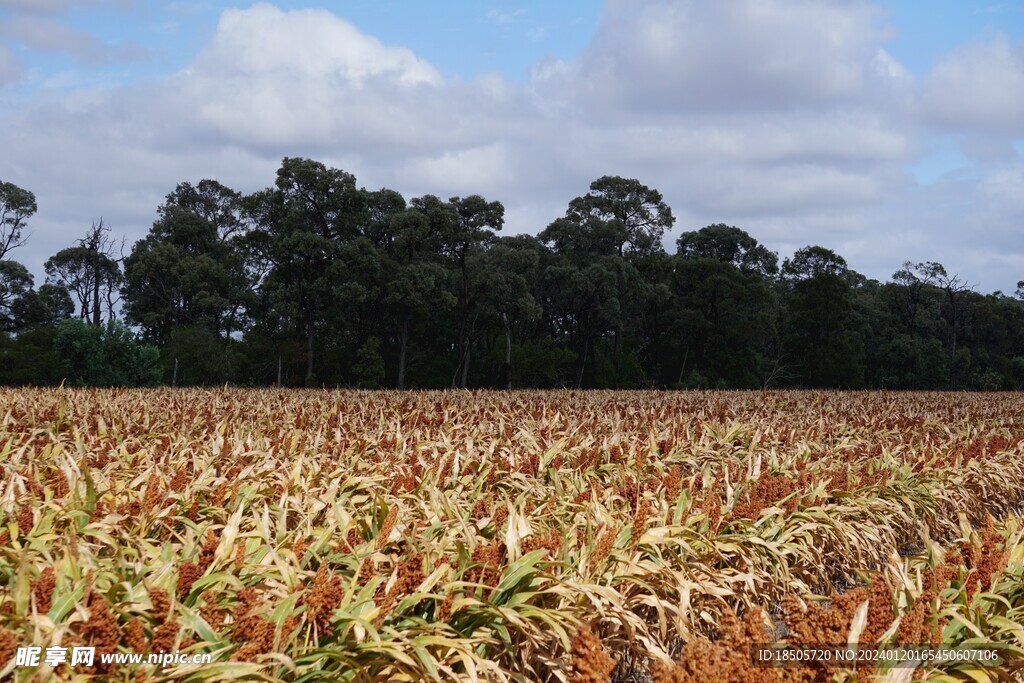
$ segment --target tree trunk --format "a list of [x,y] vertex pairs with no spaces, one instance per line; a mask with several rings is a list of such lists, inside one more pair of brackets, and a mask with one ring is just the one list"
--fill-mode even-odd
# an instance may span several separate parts
[[956,292],[952,283],[946,286],[947,296],[950,304],[951,320],[950,318],[951,330],[950,361],[949,372],[949,383],[948,387],[951,391],[956,385],[956,359],[957,337],[957,326],[958,316]]
[[305,382],[307,386],[311,384],[314,368],[314,324],[311,319],[308,325],[307,340],[307,357]]
[[232,330],[232,324],[238,307],[232,307],[231,312],[224,317],[223,321],[221,321],[222,325],[218,323],[218,336],[221,328],[223,326],[224,335],[224,339],[230,342]]
[[461,369],[461,373],[459,385],[459,388],[466,389],[468,382],[468,374],[469,368],[471,347],[467,344],[463,358],[463,364]]
[[460,325],[457,345],[458,357],[457,364],[452,377],[451,384],[452,388],[459,387],[460,378],[465,360],[466,351],[465,336],[465,325],[463,321]]
[[503,312],[502,316],[505,328],[505,357],[503,370],[506,390],[512,390],[511,348],[511,326],[507,314]]
[[956,385],[955,383],[956,371],[956,359],[957,337],[957,314],[954,306],[952,316],[951,358],[950,364],[949,389],[954,389]]
[[409,315],[407,314],[403,320],[401,336],[400,352],[398,374],[398,389],[405,389],[406,360],[408,340]]
[[677,384],[681,386],[683,382],[685,370],[686,368],[689,350],[688,346],[685,352],[681,367],[678,379]]
[[100,278],[98,270],[94,273],[93,292],[93,309],[92,313],[93,321],[93,325],[98,326],[101,324],[100,288]]
[[589,340],[586,340],[584,344],[584,348],[578,372],[576,384],[576,388],[581,388],[585,366],[588,357],[589,347]]
[[460,363],[453,378],[453,385],[465,390],[468,374],[470,335],[469,327],[470,323],[469,318],[469,281],[465,253],[460,257],[461,287],[461,295],[459,303],[460,314],[458,346],[460,354]]
[[471,356],[471,349],[474,337],[476,314],[472,320],[467,320],[460,330],[460,346],[461,350],[460,361],[453,378],[453,387],[457,386],[462,389],[466,389],[468,384],[468,375]]

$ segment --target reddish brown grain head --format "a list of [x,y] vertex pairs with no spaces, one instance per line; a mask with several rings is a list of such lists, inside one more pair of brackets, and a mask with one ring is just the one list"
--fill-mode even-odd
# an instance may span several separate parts
[[568,683],[610,683],[610,676],[615,667],[615,662],[607,653],[601,643],[600,639],[586,626],[582,626],[576,633],[571,642],[571,657]]

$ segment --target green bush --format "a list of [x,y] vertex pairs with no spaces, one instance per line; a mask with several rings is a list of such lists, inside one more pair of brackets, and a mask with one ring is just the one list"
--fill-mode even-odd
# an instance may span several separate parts
[[159,352],[155,347],[140,344],[130,330],[116,321],[111,321],[105,326],[90,325],[80,320],[65,320],[58,325],[54,343],[54,350],[60,362],[65,382],[73,386],[153,386],[160,382]]

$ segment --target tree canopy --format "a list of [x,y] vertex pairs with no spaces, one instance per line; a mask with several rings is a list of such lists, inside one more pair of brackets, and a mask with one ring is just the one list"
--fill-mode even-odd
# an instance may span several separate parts
[[887,283],[872,280],[854,271],[842,256],[822,245],[807,245],[784,259],[739,227],[720,222],[677,234],[674,254],[663,247],[676,218],[660,192],[635,179],[603,175],[535,235],[502,235],[506,214],[502,202],[479,195],[406,197],[391,188],[361,188],[352,174],[311,159],[287,157],[269,187],[246,196],[212,179],[180,183],[165,197],[147,234],[126,250],[101,219],[46,262],[46,282],[40,285],[10,253],[28,239],[28,222],[38,209],[32,192],[0,182],[0,381],[7,383],[153,384],[215,384],[424,388],[523,387],[820,387],[1000,389],[1024,388],[1024,280],[1014,295],[979,293],[960,275],[935,262],[906,261]]

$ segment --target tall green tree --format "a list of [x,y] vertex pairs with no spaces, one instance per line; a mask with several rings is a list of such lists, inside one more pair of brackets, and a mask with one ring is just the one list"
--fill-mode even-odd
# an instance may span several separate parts
[[927,266],[927,270],[933,280],[945,296],[949,335],[949,389],[956,388],[960,379],[958,369],[960,364],[958,352],[958,341],[965,311],[964,301],[973,288],[957,274],[949,274],[941,263],[931,262]]
[[916,263],[907,261],[892,276],[890,282],[880,286],[874,297],[877,311],[888,314],[888,319],[876,320],[868,346],[876,349],[875,353],[868,353],[869,380],[873,386],[906,389],[941,388],[947,386],[949,378],[949,360],[943,345],[944,322],[941,315],[942,295],[936,284],[934,262]]
[[73,316],[75,308],[68,291],[59,285],[45,284],[34,290],[26,291],[12,302],[10,307],[13,329],[21,331],[56,325],[62,321]]
[[782,272],[788,284],[788,296],[786,300],[786,347],[796,366],[800,382],[806,386],[854,388],[860,386],[863,380],[863,363],[861,341],[854,329],[852,278],[845,259],[828,249],[818,246],[809,246],[797,251],[792,258],[784,261]]
[[777,271],[777,256],[745,232],[735,227],[715,224],[694,232],[686,232],[679,237],[673,267],[672,287],[675,306],[675,325],[680,354],[678,384],[689,378],[692,385],[748,387],[764,386],[777,368],[776,339],[776,304],[771,278]]
[[671,211],[658,192],[633,179],[605,176],[593,182],[588,193],[571,201],[564,217],[553,221],[538,237],[553,253],[543,269],[544,290],[548,296],[549,317],[553,335],[565,337],[578,359],[575,385],[582,386],[591,373],[590,383],[601,386],[625,386],[646,382],[638,356],[647,335],[642,334],[643,315],[657,299],[655,278],[647,279],[645,275],[658,273],[657,264],[665,253],[661,242],[664,232],[674,221]]
[[682,233],[677,241],[677,255],[684,259],[710,259],[731,265],[745,275],[757,275],[767,279],[778,274],[778,256],[741,229],[723,224],[714,224],[696,231]]
[[504,339],[504,354],[500,373],[501,386],[511,390],[513,383],[512,350],[514,343],[522,344],[525,340],[522,331],[517,341],[515,330],[527,328],[540,314],[539,306],[533,296],[531,283],[535,281],[540,263],[541,246],[534,238],[526,236],[500,238],[489,248],[474,255],[472,269],[476,280],[474,289],[479,292],[479,301],[485,327],[499,330]]
[[98,327],[105,320],[113,320],[120,297],[119,291],[122,280],[120,256],[116,254],[114,242],[110,235],[110,228],[100,219],[92,224],[85,237],[79,240],[77,245],[61,250],[47,260],[44,267],[48,277],[48,283],[62,286],[72,294],[78,302],[80,319]]
[[14,249],[24,245],[29,237],[25,232],[28,219],[36,213],[38,207],[33,193],[9,182],[0,181],[0,261],[5,260],[8,253]]
[[454,219],[442,223],[442,237],[444,253],[451,263],[456,275],[458,359],[451,386],[467,387],[472,347],[478,330],[477,325],[480,313],[472,286],[471,257],[473,253],[488,247],[495,238],[495,232],[501,230],[504,220],[504,207],[499,201],[488,202],[478,194],[463,198],[453,196],[449,201],[451,208],[449,215]]
[[[392,273],[385,301],[398,327],[397,387],[402,389],[406,388],[410,346],[414,344],[412,330],[419,329],[425,330],[434,318],[439,318],[455,308],[458,302],[452,288],[452,272],[446,268],[443,258],[443,236],[450,221],[454,221],[454,211],[435,197],[414,198],[410,209],[392,215],[387,229],[391,237],[387,244]],[[418,335],[421,344],[425,341]]]
[[[558,239],[552,239],[552,232],[544,231],[538,237],[552,248],[553,254],[543,262],[541,294],[548,320],[549,334],[563,342],[577,355],[577,366],[573,385],[582,387],[599,351],[600,341],[622,325],[623,310],[620,293],[638,280],[635,268],[624,259],[615,255],[599,254],[589,257],[575,250],[564,250],[567,244],[577,245],[585,243],[585,239],[574,239],[573,231],[585,232],[588,227],[561,220],[554,226],[558,232]],[[595,378],[595,383],[604,384]]]
[[265,314],[277,321],[277,325],[292,329],[295,337],[304,341],[305,368],[304,375],[306,384],[313,384],[317,333],[332,315],[336,285],[332,278],[338,272],[330,267],[338,257],[343,244],[357,237],[364,217],[366,194],[356,188],[354,175],[309,159],[286,157],[278,170],[275,186],[247,198],[247,213],[263,236],[264,255],[270,266],[260,286]]
[[631,253],[640,255],[663,249],[662,240],[665,230],[671,228],[675,220],[669,207],[663,200],[661,193],[642,184],[638,180],[612,176],[604,176],[591,183],[589,192],[585,195],[572,200],[566,213],[566,219],[578,225],[590,223],[591,233],[620,256]]
[[23,265],[15,261],[9,260],[0,260],[0,331],[13,329],[15,325],[15,316],[13,309],[16,302],[32,290],[33,277]]
[[241,317],[250,296],[251,282],[247,275],[241,241],[244,237],[240,195],[212,180],[202,180],[196,187],[188,183],[180,183],[158,210],[158,216],[147,236],[135,244],[125,262],[124,310],[128,319],[142,327],[145,338],[161,346],[169,341],[174,330],[180,327],[203,327],[216,338],[228,338],[242,326]]

